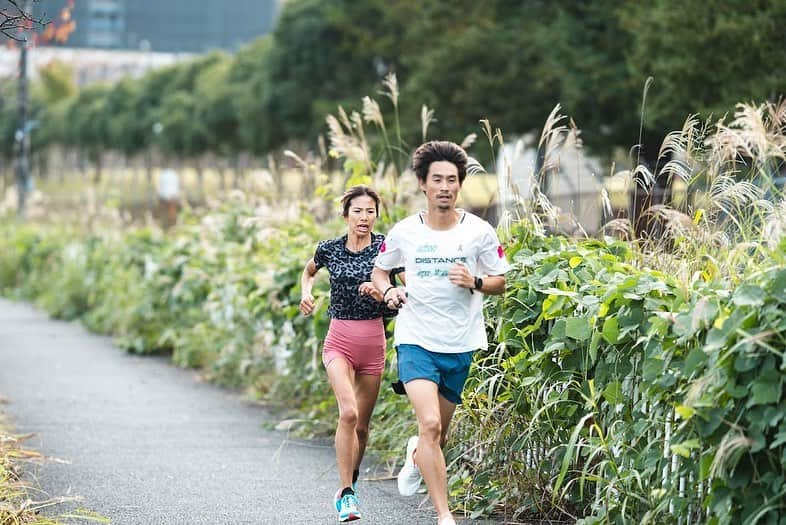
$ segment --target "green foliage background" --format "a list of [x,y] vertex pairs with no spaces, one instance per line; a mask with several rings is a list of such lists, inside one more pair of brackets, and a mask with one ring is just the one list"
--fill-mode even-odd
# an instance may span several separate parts
[[[477,358],[449,448],[451,498],[473,516],[503,511],[510,517],[581,518],[583,523],[672,523],[675,515],[711,523],[773,523],[786,514],[786,430],[784,384],[786,328],[786,244],[774,249],[765,263],[752,267],[735,281],[704,278],[689,286],[661,273],[637,267],[632,246],[621,242],[540,237],[522,222],[512,228],[505,249],[514,266],[505,296],[486,298],[492,347]],[[114,334],[121,346],[138,353],[168,352],[179,366],[201,367],[213,381],[296,407],[312,434],[332,431],[336,412],[319,360],[319,344],[326,331],[327,282],[319,280],[317,313],[311,319],[298,315],[299,275],[317,240],[338,234],[342,223],[316,224],[308,213],[281,224],[261,220],[240,196],[201,217],[192,217],[168,235],[146,228],[85,234],[61,228],[4,223],[0,228],[0,289],[4,295],[34,301],[57,318],[80,319],[94,331]],[[373,422],[372,449],[382,458],[398,459],[402,442],[415,430],[408,401],[384,388]]]
[[[545,517],[593,523],[674,523],[674,517],[709,523],[784,523],[786,516],[786,430],[784,390],[786,334],[786,244],[767,247],[758,227],[750,235],[701,238],[706,226],[760,205],[755,196],[690,210],[689,227],[648,255],[662,258],[661,265],[647,263],[646,245],[609,240],[576,240],[538,235],[528,222],[516,223],[502,235],[513,267],[505,296],[486,298],[491,348],[477,357],[447,452],[452,502],[476,517],[502,511],[509,518]],[[652,159],[666,130],[679,128],[688,112],[724,114],[740,99],[772,100],[784,91],[784,2],[567,2],[484,2],[299,0],[286,3],[275,31],[231,56],[215,53],[112,85],[74,90],[61,66],[51,66],[34,89],[34,152],[56,143],[84,152],[97,166],[107,150],[137,157],[156,149],[182,161],[210,154],[226,157],[245,152],[260,156],[278,147],[313,142],[337,104],[360,109],[360,96],[376,91],[380,79],[395,71],[401,90],[387,89],[380,123],[362,116],[331,131],[331,149],[344,163],[346,181],[360,182],[376,172],[392,174],[387,221],[400,219],[397,181],[409,152],[422,136],[414,99],[437,111],[431,134],[459,141],[484,117],[514,135],[538,129],[549,109],[559,102],[584,130],[588,148],[605,153],[638,137],[642,86],[650,74],[655,79],[646,101],[644,151]],[[110,334],[129,352],[169,354],[176,365],[200,368],[211,380],[296,409],[311,434],[331,433],[337,413],[318,356],[327,327],[327,282],[320,280],[317,314],[307,319],[298,314],[300,271],[318,241],[341,232],[341,221],[316,221],[308,208],[275,222],[240,192],[230,198],[203,214],[187,214],[181,224],[166,234],[154,228],[92,229],[0,222],[0,294],[36,303],[58,318],[78,319],[95,332]],[[751,143],[774,144],[771,151],[749,151],[751,171],[771,174],[784,157],[783,120],[762,118],[766,110],[741,107],[736,137],[718,132],[734,158]],[[696,121],[663,150],[678,159],[668,165],[691,185],[719,176],[724,189],[745,178],[727,159],[692,154],[707,137]],[[371,448],[393,468],[415,426],[408,402],[384,388],[373,421]],[[0,108],[2,155],[10,158],[17,115],[9,105]],[[330,196],[322,193],[315,206],[331,207]],[[363,122],[381,128],[364,135]],[[165,132],[150,133],[157,122]],[[384,381],[395,379],[390,366]]]
[[[172,158],[194,160],[206,152],[225,157],[245,152],[260,156],[284,146],[315,143],[324,130],[324,118],[340,104],[353,108],[362,95],[374,92],[381,79],[393,72],[400,79],[402,98],[427,104],[441,117],[432,125],[435,135],[459,142],[485,118],[513,136],[535,131],[558,102],[584,132],[584,142],[592,152],[608,155],[640,135],[642,92],[649,76],[654,80],[648,93],[642,141],[644,157],[653,162],[666,131],[679,128],[688,112],[719,117],[731,111],[739,100],[776,100],[786,92],[784,78],[786,9],[780,0],[710,2],[663,0],[644,2],[603,0],[590,2],[528,0],[524,2],[409,0],[397,1],[297,0],[284,3],[275,30],[231,56],[214,53],[104,87],[87,87],[75,94],[68,69],[56,63],[45,68],[33,94],[33,118],[41,123],[33,135],[33,151],[41,153],[50,144],[63,144],[87,153],[94,162],[101,153],[112,151],[135,157],[156,146]],[[2,152],[10,159],[17,116],[11,105],[0,111],[0,133],[7,138]],[[413,146],[421,136],[417,118],[420,108],[403,106],[405,141]],[[4,98],[14,100],[15,78],[4,79]],[[160,137],[151,132],[156,122],[164,126]]]

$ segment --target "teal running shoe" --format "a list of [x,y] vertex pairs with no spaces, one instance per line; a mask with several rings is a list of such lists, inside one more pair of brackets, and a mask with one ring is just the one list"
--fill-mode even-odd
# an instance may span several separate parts
[[358,520],[361,518],[361,514],[358,508],[358,501],[356,496],[352,494],[347,494],[341,498],[339,502],[338,517],[338,522],[348,522]]
[[[336,509],[337,512],[340,511],[340,506],[342,489],[340,489],[335,493],[334,498],[334,502]],[[355,494],[356,499],[358,494],[357,489],[357,483],[355,482],[356,483],[352,483],[351,488]]]

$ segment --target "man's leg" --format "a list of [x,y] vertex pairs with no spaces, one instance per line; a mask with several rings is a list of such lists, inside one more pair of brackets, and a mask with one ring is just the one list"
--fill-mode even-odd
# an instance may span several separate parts
[[[441,517],[450,514],[447,497],[446,465],[441,446],[443,435],[442,423],[443,419],[441,397],[438,392],[437,384],[428,380],[416,379],[405,384],[406,390],[415,412],[418,423],[419,434],[416,458],[416,463],[427,486],[429,494],[438,516]],[[448,423],[452,415],[452,411],[447,419]]]
[[363,458],[368,439],[370,421],[377,399],[381,382],[381,376],[377,375],[360,374],[356,374],[355,379],[355,397],[357,405],[358,420],[356,427],[356,432],[358,444],[358,454],[353,468],[358,470]]
[[344,358],[334,358],[327,367],[327,375],[337,401],[339,410],[339,418],[335,436],[335,443],[338,471],[342,488],[351,487],[352,483],[352,474],[358,454],[358,441],[356,431],[358,420],[358,408],[354,388],[355,375],[354,370]]
[[446,399],[441,395],[439,395],[439,404],[441,423],[441,430],[440,445],[443,449],[447,442],[447,438],[450,424],[456,408],[456,404]]

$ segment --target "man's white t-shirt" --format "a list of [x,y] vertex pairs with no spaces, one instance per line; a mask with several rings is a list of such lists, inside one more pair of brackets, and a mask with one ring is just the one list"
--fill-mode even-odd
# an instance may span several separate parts
[[394,335],[395,345],[414,344],[433,352],[456,353],[488,348],[483,315],[483,294],[449,283],[448,270],[459,261],[465,264],[473,276],[502,275],[510,268],[495,231],[490,224],[473,214],[457,209],[460,215],[459,222],[449,230],[434,230],[425,224],[422,212],[402,220],[391,229],[376,258],[375,265],[384,270],[405,266],[407,302],[400,311],[396,323]]

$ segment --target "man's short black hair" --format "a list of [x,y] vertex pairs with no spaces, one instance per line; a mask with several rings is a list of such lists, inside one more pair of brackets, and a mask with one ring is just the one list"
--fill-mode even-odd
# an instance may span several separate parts
[[467,155],[463,148],[457,144],[449,141],[430,141],[419,146],[413,155],[412,162],[412,168],[418,178],[421,182],[425,182],[431,163],[439,161],[446,161],[455,165],[458,171],[459,182],[462,184],[466,176],[467,160]]

